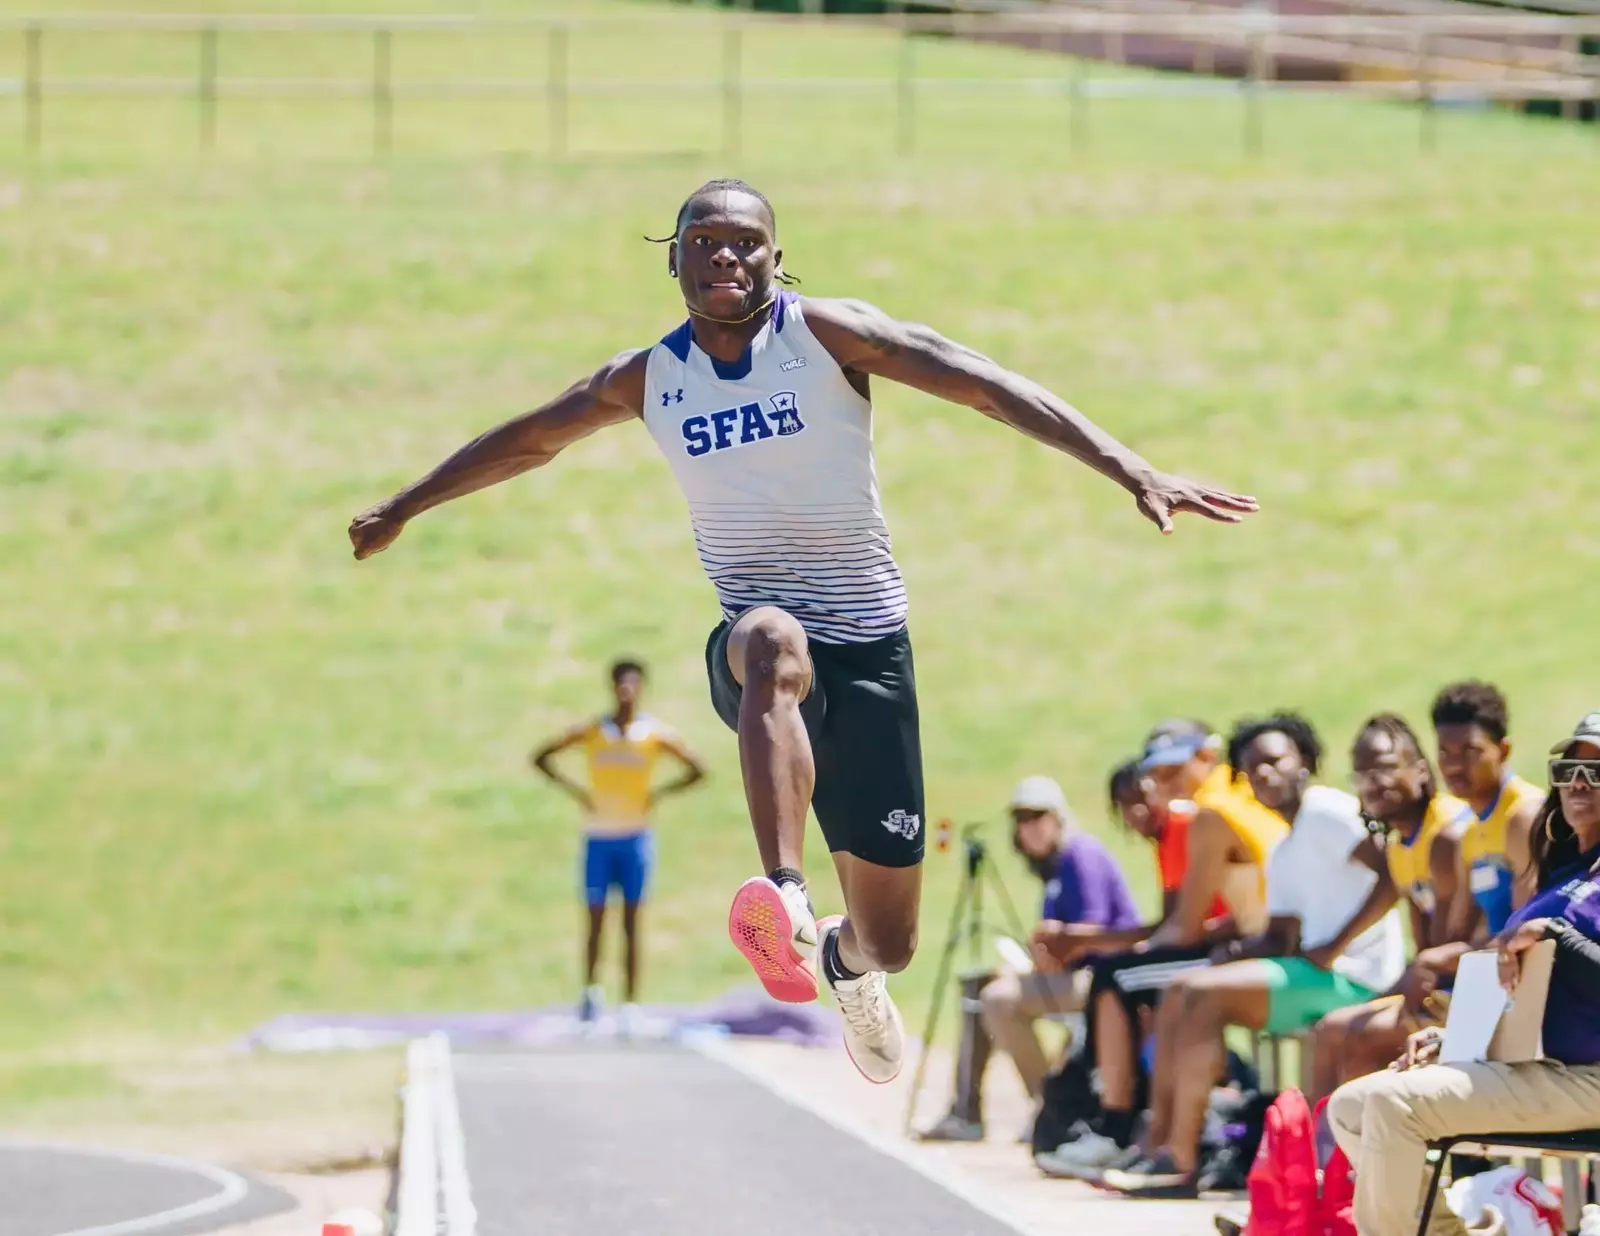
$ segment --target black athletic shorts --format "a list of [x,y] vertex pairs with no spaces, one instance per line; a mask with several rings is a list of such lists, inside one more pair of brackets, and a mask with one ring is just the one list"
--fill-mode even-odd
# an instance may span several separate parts
[[[1091,977],[1085,1050],[1088,1059],[1095,1060],[1097,1048],[1094,1011],[1103,992],[1113,992],[1126,1011],[1129,1023],[1131,1052],[1135,1061],[1140,1060],[1143,1037],[1139,1013],[1141,1008],[1154,1008],[1173,979],[1184,971],[1209,965],[1210,945],[1157,948],[1142,952],[1130,951],[1095,957],[1089,962]],[[1148,1104],[1148,1078],[1141,1063],[1138,1069],[1139,1083],[1135,1101],[1136,1109],[1141,1110]]]
[[1204,945],[1157,948],[1142,952],[1131,951],[1097,957],[1090,963],[1092,976],[1090,1006],[1101,993],[1108,990],[1115,992],[1137,1029],[1139,1010],[1157,1005],[1163,992],[1182,971],[1208,966],[1212,945]]
[[[868,862],[890,867],[910,867],[922,861],[925,843],[925,811],[918,710],[911,643],[905,630],[867,643],[837,644],[809,641],[813,683],[799,709],[812,746],[816,776],[812,805],[830,852],[846,852]],[[732,623],[724,621],[712,631],[705,647],[711,698],[719,718],[737,732],[742,690],[728,665],[726,646]]]

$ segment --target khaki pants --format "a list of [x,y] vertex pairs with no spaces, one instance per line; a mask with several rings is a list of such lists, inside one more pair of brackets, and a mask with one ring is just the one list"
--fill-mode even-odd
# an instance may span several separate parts
[[[1425,1144],[1443,1136],[1495,1132],[1556,1133],[1591,1128],[1600,1122],[1600,1065],[1567,1066],[1547,1059],[1511,1064],[1492,1062],[1429,1065],[1403,1072],[1383,1071],[1340,1086],[1329,1101],[1330,1128],[1355,1170],[1355,1222],[1360,1236],[1414,1236],[1428,1174]],[[1461,1224],[1440,1201],[1429,1231],[1461,1230]]]
[[[1037,1100],[1050,1067],[1033,1027],[1037,1019],[1054,1014],[1079,1013],[1085,1008],[1091,976],[1087,968],[1062,973],[1018,975],[1005,971],[984,986],[979,995],[982,1028],[997,1048],[1011,1056],[1030,1096]],[[982,1056],[988,1057],[988,1044],[983,1045]]]

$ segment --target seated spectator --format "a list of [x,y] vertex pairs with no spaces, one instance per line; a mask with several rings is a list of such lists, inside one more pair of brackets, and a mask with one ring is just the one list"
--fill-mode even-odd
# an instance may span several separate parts
[[[1138,927],[1140,919],[1123,872],[1099,838],[1077,829],[1059,784],[1049,777],[1031,776],[1016,785],[1010,801],[1014,847],[1044,885],[1043,924],[1122,933]],[[1006,970],[983,987],[980,994],[982,1041],[963,1044],[973,1079],[971,1096],[958,1096],[958,1107],[922,1136],[926,1140],[982,1140],[981,1080],[993,1044],[1010,1055],[1031,1098],[1038,1100],[1049,1065],[1035,1031],[1035,1021],[1047,1015],[1082,1011],[1087,995],[1088,977],[1056,969],[1022,975]]]
[[1410,1037],[1404,1056],[1391,1067],[1341,1086],[1327,1108],[1333,1133],[1355,1170],[1354,1218],[1360,1236],[1410,1236],[1416,1229],[1428,1142],[1448,1135],[1481,1132],[1556,1133],[1591,1128],[1600,1120],[1600,711],[1585,716],[1569,739],[1555,747],[1549,768],[1552,790],[1529,837],[1539,891],[1515,913],[1496,938],[1503,982],[1513,988],[1523,952],[1544,940],[1555,940],[1556,956],[1542,1022],[1544,1060],[1435,1064],[1442,1036],[1436,1027],[1422,1030]]
[[[1157,728],[1148,739],[1139,770],[1151,776],[1160,804],[1190,801],[1197,807],[1189,829],[1188,867],[1175,910],[1149,939],[1122,953],[1098,957],[1091,962],[1089,1041],[1087,1045],[1099,1074],[1101,1112],[1093,1127],[1081,1127],[1070,1142],[1038,1160],[1040,1168],[1053,1175],[1095,1176],[1126,1150],[1134,1132],[1140,1075],[1138,1057],[1146,1019],[1165,988],[1185,970],[1208,965],[1214,944],[1264,929],[1267,923],[1264,870],[1272,850],[1289,831],[1283,818],[1256,801],[1247,784],[1236,785],[1232,770],[1221,759],[1222,741],[1205,726],[1192,722],[1171,722]],[[1231,914],[1222,924],[1208,923],[1207,910],[1220,892]]]
[[1358,734],[1352,753],[1355,787],[1365,815],[1387,829],[1385,856],[1395,898],[1408,901],[1412,941],[1419,951],[1397,985],[1379,999],[1333,1012],[1319,1022],[1312,1035],[1309,1097],[1314,1103],[1341,1082],[1385,1066],[1404,1046],[1408,1034],[1430,1019],[1426,998],[1450,980],[1468,937],[1452,933],[1452,921],[1471,923],[1472,915],[1450,914],[1454,899],[1471,895],[1460,876],[1462,839],[1472,810],[1460,800],[1437,791],[1432,770],[1413,731],[1403,719],[1388,713],[1372,717]]
[[[1039,970],[1057,971],[1079,963],[1089,954],[1121,951],[1150,937],[1173,914],[1188,865],[1188,829],[1196,809],[1192,802],[1182,801],[1163,804],[1155,802],[1152,783],[1138,771],[1138,759],[1126,761],[1112,772],[1108,788],[1111,812],[1124,826],[1154,844],[1162,900],[1161,915],[1156,921],[1123,931],[1049,921],[1042,922],[1031,940],[1034,958]],[[1228,917],[1227,903],[1218,895],[1206,913],[1208,922]]]
[[[1474,907],[1482,914],[1485,936],[1500,932],[1512,911],[1532,894],[1529,837],[1532,821],[1544,805],[1545,793],[1509,769],[1508,708],[1502,692],[1490,684],[1468,681],[1445,687],[1434,701],[1431,716],[1437,742],[1439,772],[1450,792],[1468,803],[1474,813],[1463,837],[1461,858],[1471,899],[1458,898],[1453,908],[1467,918]],[[1454,937],[1466,938],[1470,924],[1457,920],[1449,929]]]
[[1364,822],[1357,798],[1331,787],[1309,784],[1320,764],[1321,744],[1308,721],[1284,712],[1264,720],[1241,722],[1229,739],[1228,765],[1247,780],[1257,800],[1289,823],[1289,834],[1269,856],[1266,879],[1269,922],[1261,935],[1220,945],[1212,952],[1214,966],[1182,972],[1164,993],[1156,1020],[1151,1117],[1145,1152],[1129,1151],[1131,1162],[1105,1171],[1102,1183],[1121,1192],[1146,1197],[1196,1197],[1199,1143],[1211,1092],[1226,1064],[1223,1031],[1229,1024],[1284,1034],[1300,1031],[1331,1010],[1367,1000],[1392,985],[1404,968],[1404,943],[1382,852]]

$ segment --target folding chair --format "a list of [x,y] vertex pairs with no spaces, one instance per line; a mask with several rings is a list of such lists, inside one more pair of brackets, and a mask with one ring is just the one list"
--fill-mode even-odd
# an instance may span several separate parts
[[1579,1164],[1600,1158],[1600,1128],[1556,1134],[1479,1133],[1454,1136],[1430,1143],[1430,1149],[1439,1152],[1431,1177],[1418,1226],[1418,1236],[1425,1236],[1440,1189],[1442,1178],[1453,1151],[1491,1157],[1498,1151],[1534,1151],[1543,1156],[1562,1159],[1564,1225],[1570,1234],[1578,1230],[1584,1193]]

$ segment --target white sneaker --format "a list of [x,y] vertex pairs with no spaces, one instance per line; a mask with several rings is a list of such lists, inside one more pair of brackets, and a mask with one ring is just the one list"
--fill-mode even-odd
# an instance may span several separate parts
[[[877,1084],[889,1083],[900,1073],[904,1055],[904,1033],[900,1014],[886,990],[886,974],[875,970],[852,980],[828,981],[844,1021],[844,1041],[851,1060],[866,1079]],[[817,923],[818,949],[817,972],[827,979],[825,969],[820,960],[822,949],[830,935],[836,934],[844,919],[840,916],[832,916]]]
[[578,1019],[580,1023],[589,1024],[595,1023],[599,1018],[603,1001],[603,989],[596,984],[585,988],[578,1010]]
[[643,1023],[643,1019],[637,1003],[629,1002],[621,1005],[618,1010],[616,1023],[618,1035],[624,1039],[631,1039],[639,1036]]
[[1112,1139],[1092,1131],[1037,1157],[1035,1161],[1040,1170],[1053,1177],[1081,1180],[1097,1181],[1105,1170],[1125,1153],[1125,1149]]
[[728,929],[733,944],[749,961],[770,997],[789,1003],[803,1003],[815,1000],[819,990],[814,964],[817,941],[817,925],[803,886],[791,883],[779,885],[764,877],[754,877],[741,885],[730,908]]

